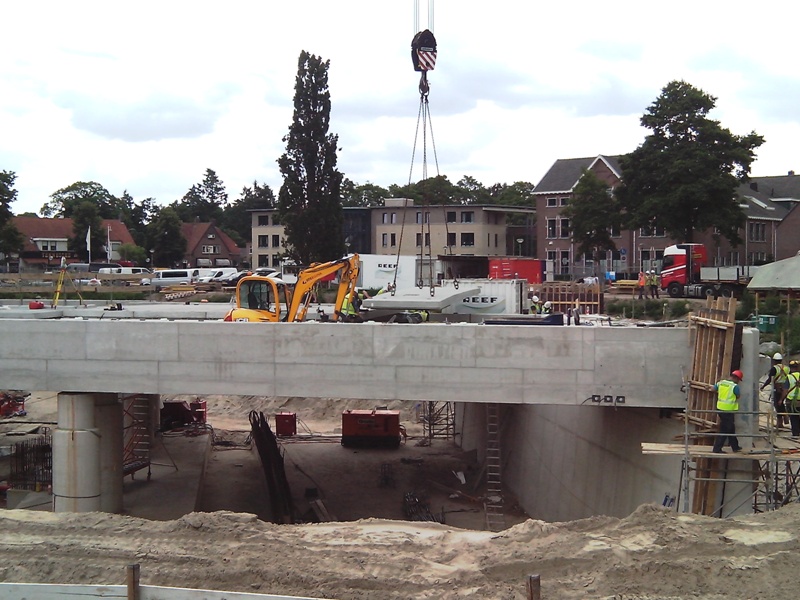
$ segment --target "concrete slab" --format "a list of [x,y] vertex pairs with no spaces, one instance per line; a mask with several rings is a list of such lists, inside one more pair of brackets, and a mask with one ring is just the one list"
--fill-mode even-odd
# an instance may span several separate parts
[[389,293],[381,294],[369,299],[365,299],[361,304],[366,308],[377,309],[420,310],[441,311],[471,295],[480,293],[480,287],[468,287],[457,290],[450,288],[434,288],[434,296],[431,296],[429,287],[421,288],[409,288],[396,291],[394,297]]

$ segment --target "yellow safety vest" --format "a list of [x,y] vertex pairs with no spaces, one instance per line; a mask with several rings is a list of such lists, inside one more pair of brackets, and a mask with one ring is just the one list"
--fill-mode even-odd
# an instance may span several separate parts
[[788,366],[780,363],[775,365],[776,370],[776,374],[774,380],[775,383],[785,383],[790,373],[790,370]]
[[788,388],[788,393],[787,397],[793,404],[800,400],[800,372],[793,372],[788,374],[787,378]]
[[718,398],[716,406],[717,410],[724,411],[738,411],[738,399],[734,392],[736,385],[734,382],[727,380],[722,380],[717,384],[718,390]]
[[342,313],[349,316],[353,316],[357,314],[354,306],[350,299],[346,296],[342,304]]

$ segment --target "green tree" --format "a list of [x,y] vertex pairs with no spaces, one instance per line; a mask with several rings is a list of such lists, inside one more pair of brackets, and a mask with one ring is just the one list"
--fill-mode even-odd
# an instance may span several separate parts
[[152,219],[157,207],[155,199],[149,197],[137,203],[126,189],[119,199],[120,212],[122,213],[116,218],[121,218],[137,245],[142,246],[146,244],[146,228]]
[[193,184],[181,200],[170,204],[183,222],[221,222],[223,211],[228,206],[228,196],[223,183],[212,169],[206,169],[203,182],[199,184]]
[[121,260],[128,261],[136,265],[146,265],[148,256],[147,255],[147,251],[142,247],[135,244],[126,244],[128,243],[120,245],[117,251],[120,256]]
[[249,240],[252,234],[252,216],[249,211],[256,209],[274,209],[276,203],[274,194],[269,185],[261,185],[255,180],[252,187],[244,187],[239,197],[223,211],[221,226],[227,234],[240,245]]
[[120,218],[121,207],[118,199],[99,183],[93,182],[77,182],[55,192],[50,196],[51,200],[42,207],[40,213],[45,217],[72,218],[78,205],[88,202],[96,206],[98,215],[102,219],[116,219]]
[[344,178],[342,185],[342,205],[348,207],[377,207],[382,206],[385,199],[390,197],[390,193],[387,189],[369,182],[360,185],[356,184],[347,178]]
[[616,246],[612,238],[612,231],[620,232],[622,218],[619,208],[619,202],[610,191],[609,186],[594,173],[585,169],[573,192],[574,196],[561,214],[569,218],[573,241],[578,244],[579,252],[591,255],[595,260],[607,250],[615,250]]
[[343,256],[345,248],[343,237],[343,214],[341,200],[342,173],[336,168],[338,136],[329,133],[331,103],[328,82],[329,63],[302,50],[299,58],[295,86],[293,122],[283,140],[286,144],[286,151],[277,161],[284,180],[278,194],[278,213],[286,233],[286,253],[300,264],[332,260]]
[[462,191],[450,182],[446,175],[440,175],[403,186],[393,185],[389,186],[389,191],[392,197],[405,198],[413,199],[419,203],[430,205],[446,205],[459,203],[459,199],[462,198]]
[[508,206],[516,206],[535,209],[534,184],[523,181],[518,181],[511,184],[495,184],[488,189],[489,195],[489,203],[494,204]]
[[636,150],[621,159],[623,185],[618,190],[618,197],[627,216],[627,228],[647,227],[656,225],[665,229],[668,235],[682,242],[691,242],[695,232],[716,227],[720,234],[735,244],[741,242],[737,231],[744,223],[745,218],[735,193],[738,184],[747,180],[755,151],[765,140],[754,132],[738,137],[707,116],[717,103],[715,98],[683,81],[674,81],[668,84],[640,120],[641,124],[652,132]]
[[14,189],[14,185],[16,178],[16,173],[4,170],[0,172],[0,253],[7,259],[10,254],[20,252],[24,245],[24,239],[13,223],[13,214],[10,206],[16,199],[18,191]]
[[471,176],[465,175],[456,184],[458,194],[455,198],[456,202],[460,204],[488,204],[490,201],[490,192],[484,185]]
[[[71,208],[73,224],[73,236],[68,242],[68,248],[79,256],[87,256],[87,262],[90,256],[92,261],[103,262],[107,259],[103,248],[107,241],[107,236],[103,228],[97,205],[93,202],[88,200],[79,203]],[[87,232],[91,228],[90,243],[91,253],[87,248]]]
[[186,252],[187,242],[181,231],[181,221],[173,207],[163,207],[148,227],[147,235],[149,250],[153,250],[153,263],[150,267],[159,266],[171,266],[180,264],[183,260]]

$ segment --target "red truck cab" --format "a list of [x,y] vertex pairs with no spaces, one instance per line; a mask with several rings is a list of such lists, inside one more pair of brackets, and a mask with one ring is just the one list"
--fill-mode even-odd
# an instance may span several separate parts
[[685,294],[686,286],[701,283],[700,271],[701,267],[706,266],[708,261],[706,247],[702,244],[687,243],[669,246],[664,251],[661,274],[660,275],[661,289],[666,290],[672,298],[693,294]]

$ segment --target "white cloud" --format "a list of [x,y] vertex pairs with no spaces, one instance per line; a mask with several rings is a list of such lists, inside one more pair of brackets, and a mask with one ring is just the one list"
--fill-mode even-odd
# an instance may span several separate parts
[[[419,104],[418,79],[409,58],[414,28],[411,2],[297,0],[288,4],[244,1],[224,5],[145,0],[132,5],[94,1],[15,3],[4,8],[4,33],[0,43],[0,169],[17,172],[15,212],[39,209],[51,193],[76,181],[96,180],[117,195],[126,189],[136,198],[153,197],[163,205],[179,198],[211,168],[224,180],[231,199],[255,180],[278,189],[281,182],[276,163],[292,116],[292,99],[298,54],[304,49],[330,61],[331,132],[340,135],[339,167],[351,180],[386,185],[408,181]],[[782,174],[791,169],[798,124],[796,101],[800,80],[795,67],[794,29],[800,15],[797,5],[706,4],[681,0],[665,5],[627,1],[606,4],[583,0],[559,5],[511,1],[440,0],[436,5],[434,29],[440,49],[436,68],[431,74],[430,106],[440,172],[455,182],[467,173],[486,184],[524,180],[537,183],[555,159],[629,152],[645,138],[638,119],[669,81],[682,78],[719,99],[713,116],[737,135],[755,130],[767,139],[752,170],[757,175]],[[419,153],[412,178],[422,176]],[[428,26],[423,1],[420,27]],[[427,173],[436,172],[432,154]]]

